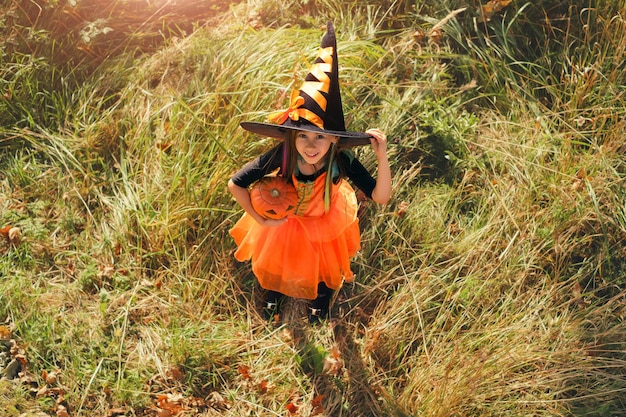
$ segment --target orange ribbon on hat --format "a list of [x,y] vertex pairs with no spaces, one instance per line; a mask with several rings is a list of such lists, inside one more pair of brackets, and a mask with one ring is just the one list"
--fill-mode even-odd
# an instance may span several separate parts
[[300,93],[296,90],[293,90],[291,94],[290,105],[287,109],[271,113],[268,117],[268,120],[273,123],[282,124],[289,118],[295,121],[299,120],[300,114],[300,108],[305,102],[304,98],[298,95]]

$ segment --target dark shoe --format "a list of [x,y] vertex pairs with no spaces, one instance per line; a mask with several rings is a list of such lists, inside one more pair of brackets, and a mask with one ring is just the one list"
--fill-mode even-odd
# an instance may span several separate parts
[[320,290],[317,298],[313,300],[308,308],[308,319],[310,324],[316,324],[320,322],[329,318],[329,306],[331,298],[331,293],[325,285],[321,284],[320,286]]
[[274,323],[278,322],[280,319],[280,312],[284,296],[283,294],[273,291],[267,291],[263,305],[262,311],[262,315],[264,319]]
[[275,303],[269,303],[269,302],[264,304],[262,311],[262,315],[264,320],[272,322],[278,322],[280,319],[280,307]]
[[308,319],[310,324],[319,324],[320,322],[329,318],[329,314],[328,309],[308,307]]

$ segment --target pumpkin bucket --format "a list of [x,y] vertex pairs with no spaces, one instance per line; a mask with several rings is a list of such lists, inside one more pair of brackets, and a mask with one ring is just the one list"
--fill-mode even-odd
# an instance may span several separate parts
[[277,176],[268,176],[257,181],[252,187],[250,191],[250,196],[252,205],[255,211],[266,218],[271,219],[280,219],[285,217],[296,208],[298,197],[295,187],[287,182],[284,178]]

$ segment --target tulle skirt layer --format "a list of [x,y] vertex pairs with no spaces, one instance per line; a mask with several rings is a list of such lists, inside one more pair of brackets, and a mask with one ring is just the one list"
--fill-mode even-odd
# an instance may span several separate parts
[[329,212],[323,212],[323,202],[309,204],[304,215],[290,215],[286,222],[277,227],[262,227],[250,216],[245,213],[230,231],[238,247],[235,253],[236,259],[240,261],[251,260],[253,272],[264,289],[277,291],[290,297],[312,299],[317,297],[318,284],[323,281],[330,289],[338,289],[344,280],[350,283],[353,279],[353,274],[350,268],[350,261],[360,248],[360,233],[357,215],[357,202],[354,191],[347,182],[341,181],[333,190]]

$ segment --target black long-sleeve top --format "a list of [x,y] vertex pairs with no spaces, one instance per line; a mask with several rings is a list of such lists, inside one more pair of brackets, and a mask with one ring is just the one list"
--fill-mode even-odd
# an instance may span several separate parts
[[[262,155],[244,165],[231,179],[235,185],[245,188],[247,188],[256,181],[274,171],[280,167],[282,162],[282,148],[285,144],[281,143]],[[358,159],[345,151],[341,151],[338,156],[343,164],[345,176],[370,199],[372,192],[376,185],[376,181]],[[313,181],[326,170],[325,168],[312,175],[297,174],[296,177],[299,181]]]

